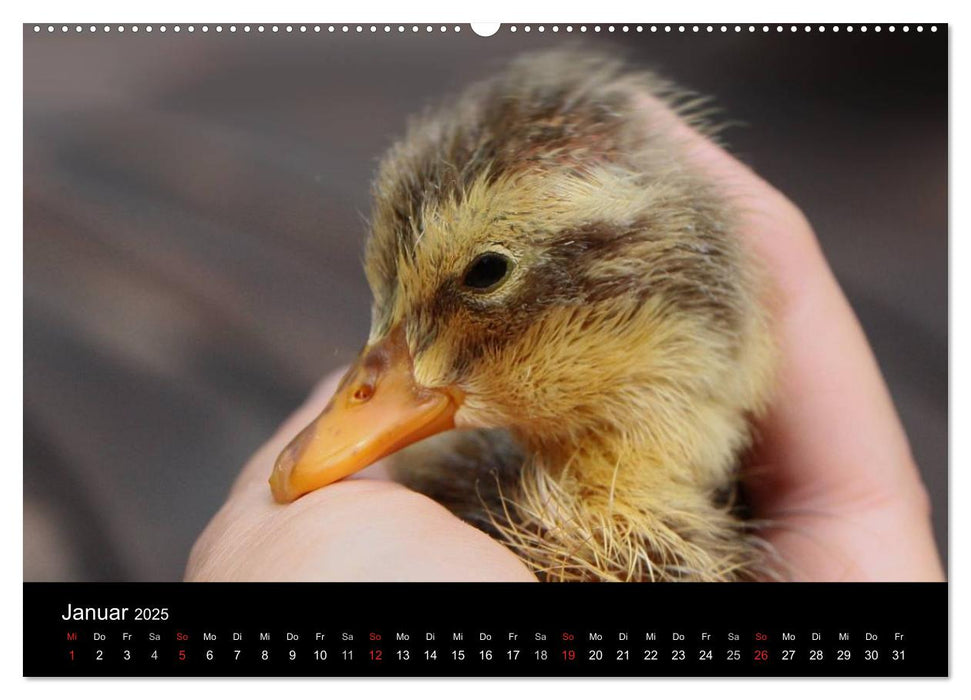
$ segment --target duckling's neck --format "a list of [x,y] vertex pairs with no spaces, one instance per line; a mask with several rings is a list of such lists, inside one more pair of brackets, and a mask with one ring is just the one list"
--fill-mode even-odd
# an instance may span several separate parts
[[521,433],[517,436],[527,453],[513,513],[501,531],[506,542],[532,564],[539,575],[549,580],[730,580],[744,576],[753,568],[752,549],[743,524],[736,520],[711,476],[680,459],[678,451],[664,450],[646,434],[600,427],[583,430],[576,427],[553,434]]
[[557,474],[566,469],[572,469],[596,462],[613,463],[619,458],[633,454],[648,456],[653,451],[641,440],[633,439],[617,430],[606,428],[595,429],[571,426],[567,429],[553,433],[524,431],[516,432],[516,436],[525,447],[531,461],[542,466],[553,474]]
[[682,481],[688,479],[694,471],[688,462],[689,458],[661,445],[648,434],[634,430],[626,430],[621,427],[602,425],[593,426],[565,425],[561,431],[522,431],[515,434],[525,448],[530,462],[542,468],[555,477],[567,472],[580,481],[603,483],[608,469],[610,482],[655,482],[664,477]]

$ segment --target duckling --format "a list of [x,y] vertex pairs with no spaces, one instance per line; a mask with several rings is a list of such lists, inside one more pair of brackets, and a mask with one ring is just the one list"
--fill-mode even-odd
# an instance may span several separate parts
[[736,214],[714,185],[691,167],[681,145],[657,124],[645,96],[653,95],[677,110],[678,93],[670,84],[603,54],[556,51],[519,57],[500,74],[411,122],[405,137],[383,157],[375,182],[364,269],[374,297],[368,342],[322,414],[280,454],[270,480],[274,498],[284,504],[393,454],[390,468],[398,481],[433,498],[510,547],[543,581],[730,581],[763,576],[769,556],[735,501],[740,459],[753,440],[752,422],[766,407],[772,388],[774,352],[763,273],[735,235]]

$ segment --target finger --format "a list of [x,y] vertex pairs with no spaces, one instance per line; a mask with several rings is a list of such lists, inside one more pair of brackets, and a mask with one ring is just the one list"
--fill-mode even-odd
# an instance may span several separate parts
[[886,386],[859,323],[826,262],[811,227],[798,209],[784,196],[709,139],[698,133],[666,108],[657,109],[654,102],[651,114],[682,144],[690,163],[704,173],[738,209],[740,235],[762,264],[770,280],[769,294],[780,358],[775,395],[765,421],[760,425],[763,441],[759,454],[766,467],[751,484],[753,506],[778,510],[815,501],[831,503],[833,498],[852,500],[862,496],[873,499],[875,490],[886,496],[905,494],[907,498],[922,498],[923,492],[909,447]]
[[398,484],[388,482],[342,481],[313,492],[288,505],[262,511],[264,516],[254,519],[251,508],[241,513],[237,503],[222,510],[208,530],[194,551],[186,573],[187,580],[296,581],[536,581],[520,559],[484,533],[458,519],[439,504]]

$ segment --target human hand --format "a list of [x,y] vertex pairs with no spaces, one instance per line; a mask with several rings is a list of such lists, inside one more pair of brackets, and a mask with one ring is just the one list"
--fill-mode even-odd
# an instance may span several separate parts
[[352,477],[325,487],[284,506],[274,502],[267,481],[277,457],[294,435],[322,411],[336,388],[342,371],[322,381],[304,405],[295,412],[245,466],[223,506],[194,545],[185,574],[185,580],[324,581],[536,581],[524,565],[513,553],[485,534],[463,522],[435,502],[388,479],[380,462]]
[[[773,310],[781,358],[776,399],[759,427],[760,445],[742,476],[755,519],[768,523],[763,533],[794,580],[834,581],[847,580],[942,580],[943,574],[930,527],[929,502],[904,433],[865,336],[829,268],[808,222],[791,202],[731,156],[655,103],[645,105],[657,118],[657,124],[683,142],[693,164],[722,187],[741,212],[740,235],[762,261],[772,281]],[[284,507],[273,502],[266,481],[275,459],[287,442],[322,409],[339,380],[333,374],[245,467],[226,503],[194,546],[185,577],[193,580],[535,580],[523,564],[508,550],[430,500],[387,480],[378,464],[357,477],[326,486]]]
[[905,434],[864,333],[823,256],[814,233],[806,218],[789,200],[744,165],[662,109],[658,118],[684,142],[694,164],[720,187],[741,212],[740,234],[763,264],[771,281],[772,307],[781,358],[774,402],[758,427],[760,443],[743,471],[743,485],[755,519],[767,523],[763,534],[787,570],[787,579],[806,581],[910,581],[943,580],[944,574],[935,546],[930,519],[930,503]]

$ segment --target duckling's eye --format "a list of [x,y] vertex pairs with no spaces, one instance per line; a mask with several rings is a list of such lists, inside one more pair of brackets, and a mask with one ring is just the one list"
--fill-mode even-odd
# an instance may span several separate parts
[[508,275],[512,267],[510,259],[498,253],[490,252],[479,255],[471,264],[467,270],[463,279],[463,286],[479,291],[488,291],[498,286]]

